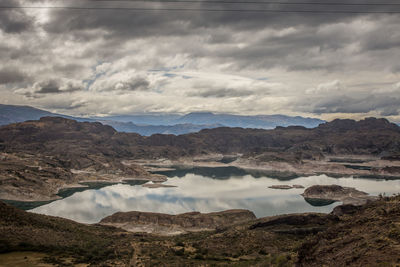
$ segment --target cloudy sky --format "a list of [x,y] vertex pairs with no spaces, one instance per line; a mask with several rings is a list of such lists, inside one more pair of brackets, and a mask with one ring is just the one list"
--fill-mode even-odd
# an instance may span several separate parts
[[[1,0],[0,7],[0,104],[23,104],[71,115],[92,115],[129,114],[145,112],[177,112],[208,111],[239,114],[280,114],[309,116],[330,119],[338,117],[353,117],[378,116],[400,121],[400,13],[296,13],[209,11],[219,9],[235,9],[299,11],[305,10],[324,11],[366,11],[371,12],[400,11],[400,6],[371,5],[367,6],[347,5],[229,4],[203,2],[187,3],[168,3],[152,2],[60,0],[45,1],[35,0]],[[67,9],[53,8],[61,6],[115,8],[120,9]],[[279,0],[283,3],[306,2],[298,0]],[[343,3],[367,3],[364,1],[333,1]],[[160,10],[160,9],[197,9],[189,11]],[[132,8],[155,8],[158,10],[133,10]],[[42,7],[12,9],[2,7]],[[307,2],[324,3],[316,0]]]

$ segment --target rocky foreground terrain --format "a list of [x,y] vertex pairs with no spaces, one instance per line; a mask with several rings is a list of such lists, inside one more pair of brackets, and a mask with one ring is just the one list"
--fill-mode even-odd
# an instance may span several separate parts
[[16,262],[30,262],[30,266],[117,266],[396,266],[400,264],[400,196],[382,198],[362,206],[345,205],[336,207],[331,214],[293,214],[247,220],[218,228],[212,231],[203,231],[174,236],[162,236],[143,233],[131,233],[121,229],[103,225],[84,225],[65,219],[26,212],[0,202],[0,263],[15,267]]
[[230,128],[217,128],[179,136],[158,134],[147,137],[132,133],[121,133],[108,126],[95,122],[80,122],[58,117],[44,117],[37,121],[29,121],[0,127],[0,199],[32,201],[56,199],[59,188],[78,186],[80,182],[93,181],[119,182],[125,179],[137,179],[161,182],[167,178],[149,173],[143,165],[155,165],[168,166],[176,164],[210,166],[234,166],[250,169],[259,169],[287,177],[325,173],[329,175],[348,175],[389,179],[400,179],[400,127],[383,119],[369,118],[358,122],[351,120],[335,120],[312,129],[297,126],[279,127],[273,130]]
[[251,211],[245,210],[226,210],[226,211],[203,214],[199,212],[192,212],[175,215],[157,213],[132,211],[130,212],[118,212],[101,220],[99,224],[114,226],[132,232],[144,232],[162,235],[173,235],[185,233],[212,230],[256,219],[256,216]]

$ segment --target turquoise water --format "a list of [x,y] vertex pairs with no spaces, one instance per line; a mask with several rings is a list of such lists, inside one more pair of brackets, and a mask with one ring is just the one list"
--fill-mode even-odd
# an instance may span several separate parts
[[148,188],[133,184],[121,184],[107,185],[78,192],[69,191],[65,198],[35,208],[29,211],[50,215],[63,217],[84,223],[96,223],[106,216],[110,215],[118,211],[132,211],[130,210],[177,214],[191,211],[210,212],[232,209],[247,209],[252,211],[259,217],[298,212],[328,212],[341,203],[309,203],[300,195],[305,189],[293,189],[287,190],[271,189],[267,186],[285,184],[289,185],[298,184],[308,187],[317,184],[336,184],[344,186],[350,186],[374,195],[382,193],[389,195],[400,192],[400,180],[383,180],[355,178],[334,178],[323,175],[304,177],[293,177],[289,176],[279,177],[270,173],[265,173],[257,171],[252,172],[230,167],[228,168],[206,168],[182,169],[162,173],[170,178],[165,184],[178,186],[166,188]]

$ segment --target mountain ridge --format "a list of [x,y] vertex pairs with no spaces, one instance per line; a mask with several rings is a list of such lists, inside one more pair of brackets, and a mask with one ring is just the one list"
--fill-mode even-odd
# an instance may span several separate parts
[[233,157],[229,164],[239,167],[265,168],[272,171],[282,172],[286,171],[303,175],[311,175],[329,172],[344,175],[378,175],[391,178],[400,176],[399,168],[393,164],[378,162],[374,165],[369,165],[366,170],[356,170],[346,167],[344,163],[331,163],[328,158],[335,156],[350,155],[373,157],[375,161],[385,158],[395,160],[400,154],[400,127],[384,119],[368,118],[362,121],[340,120],[326,123],[311,129],[299,126],[279,127],[273,130],[223,127],[211,129],[204,129],[196,133],[177,135],[154,134],[150,136],[142,136],[136,133],[120,133],[110,126],[95,122],[81,122],[60,117],[43,117],[39,120],[23,122],[0,126],[0,175],[2,173],[0,199],[18,199],[23,196],[31,200],[35,199],[46,200],[54,198],[59,188],[67,184],[75,184],[83,180],[94,179],[101,179],[109,181],[120,181],[126,177],[138,178],[148,180],[162,181],[166,178],[156,177],[148,173],[139,161],[173,161],[199,164],[195,158],[208,159],[218,164],[215,154],[222,159],[224,155]]
[[[23,146],[33,142],[40,146],[44,146],[48,142],[53,142],[57,140],[65,141],[69,138],[76,139],[78,135],[81,140],[91,140],[93,150],[96,145],[97,140],[101,140],[101,145],[106,145],[113,149],[119,149],[121,145],[135,149],[142,146],[146,147],[165,147],[193,151],[188,154],[194,155],[205,149],[209,152],[230,153],[228,152],[244,153],[262,151],[263,148],[279,148],[283,151],[304,145],[308,145],[308,151],[313,147],[329,153],[329,148],[333,146],[337,149],[336,153],[354,150],[358,148],[367,150],[371,153],[375,154],[392,149],[400,152],[400,127],[384,119],[368,118],[358,121],[346,119],[338,119],[320,125],[311,129],[299,126],[278,127],[271,130],[234,127],[220,127],[212,129],[203,129],[196,133],[190,133],[176,136],[172,135],[154,134],[150,136],[143,136],[133,133],[124,133],[118,132],[110,126],[104,125],[99,122],[80,122],[60,117],[44,117],[37,121],[30,121],[12,124],[0,127],[0,138],[5,147],[12,147],[11,142],[18,144],[19,139]],[[89,147],[87,143],[80,146]],[[124,149],[129,155],[133,153]],[[31,136],[26,136],[28,131]],[[97,134],[96,138],[91,134]],[[101,147],[99,143],[96,149]]]
[[197,132],[202,129],[219,127],[223,126],[232,127],[271,129],[280,126],[299,125],[307,127],[314,127],[325,121],[313,118],[305,118],[298,116],[293,117],[284,115],[263,115],[247,116],[227,114],[215,114],[211,112],[194,112],[182,115],[169,113],[155,114],[131,115],[120,115],[101,117],[93,117],[83,118],[54,113],[27,106],[0,105],[0,125],[5,125],[10,123],[21,122],[28,120],[37,120],[45,116],[51,116],[62,117],[79,121],[98,121],[113,126],[117,131],[124,132],[134,132],[147,136],[158,133],[165,134],[174,134],[176,135]]

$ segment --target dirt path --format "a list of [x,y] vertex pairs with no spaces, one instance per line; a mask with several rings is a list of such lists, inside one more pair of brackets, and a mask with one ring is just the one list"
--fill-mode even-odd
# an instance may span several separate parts
[[143,267],[146,266],[142,262],[139,256],[141,251],[140,248],[137,243],[131,243],[132,248],[133,252],[133,254],[129,263],[129,266],[139,267]]

